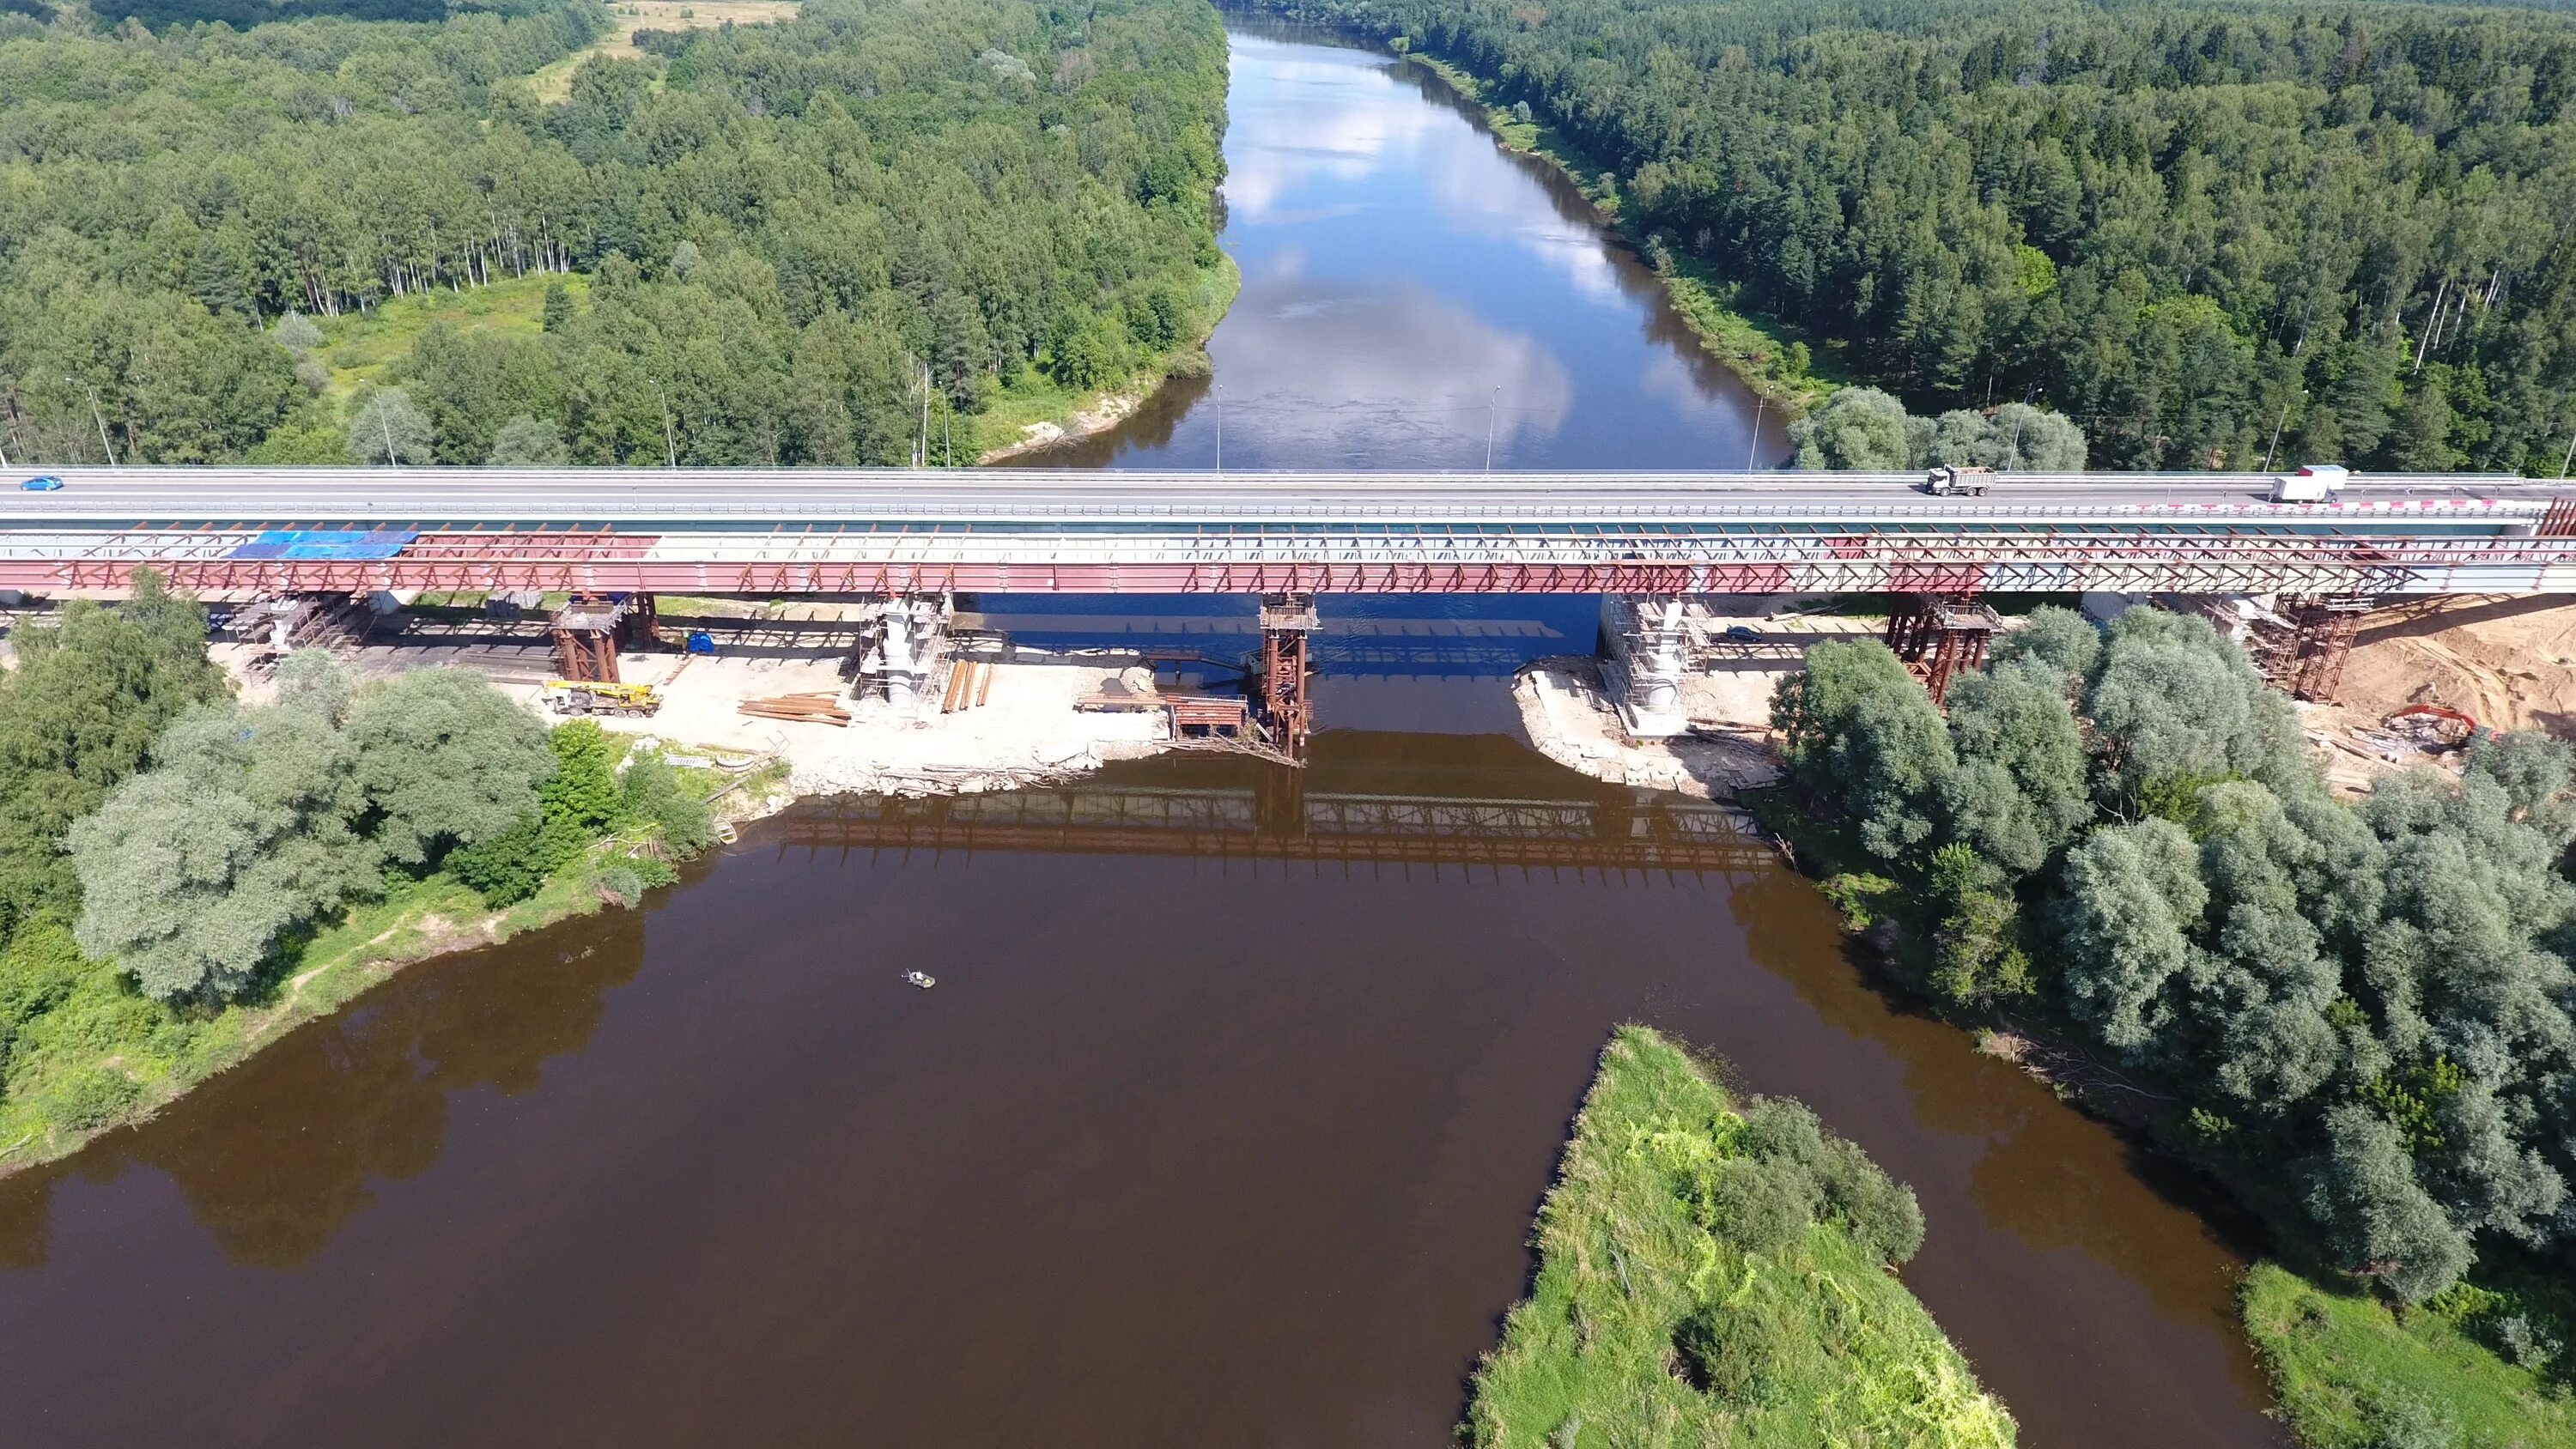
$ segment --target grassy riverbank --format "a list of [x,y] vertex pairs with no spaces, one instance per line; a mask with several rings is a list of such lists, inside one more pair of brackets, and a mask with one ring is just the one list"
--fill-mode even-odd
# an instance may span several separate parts
[[1586,195],[1608,224],[1632,244],[1661,277],[1671,302],[1707,351],[1788,416],[1797,416],[1821,401],[1834,388],[1855,380],[1835,362],[1832,348],[1819,358],[1811,344],[1777,322],[1735,310],[1729,303],[1735,289],[1729,281],[1656,235],[1638,233],[1623,216],[1616,174],[1580,148],[1561,130],[1523,109],[1489,103],[1486,80],[1442,57],[1407,48],[1408,59],[1426,68],[1483,111],[1487,125],[1506,148],[1550,162]]
[[1910,1192],[1891,1183],[1850,1144],[1824,1135],[1805,1109],[1783,1102],[1737,1102],[1675,1043],[1645,1027],[1627,1026],[1607,1046],[1536,1231],[1541,1263],[1531,1298],[1510,1311],[1501,1345],[1479,1365],[1466,1433],[1476,1446],[1581,1449],[1642,1443],[2011,1445],[2015,1426],[1889,1267],[1919,1244],[1922,1226]]
[[2528,1367],[2501,1356],[2482,1340],[2510,1335],[2539,1349],[2564,1302],[2565,1285],[2532,1294],[2562,1300],[2544,1307],[2479,1288],[2458,1288],[2420,1308],[2400,1313],[2373,1295],[2324,1288],[2269,1262],[2251,1269],[2242,1290],[2245,1325],[2267,1361],[2284,1413],[2304,1444],[2316,1449],[2374,1449],[2383,1445],[2446,1445],[2464,1449],[2540,1449],[2576,1445],[2576,1407],[2553,1355]]
[[[220,1004],[166,1004],[147,998],[115,964],[85,959],[61,921],[38,921],[21,928],[0,953],[0,1175],[69,1155],[102,1133],[148,1119],[183,1094],[310,1021],[336,1012],[405,966],[446,954],[503,942],[525,932],[605,909],[639,904],[644,889],[671,879],[670,850],[650,824],[630,822],[548,876],[528,898],[497,909],[449,872],[389,880],[382,896],[343,907],[325,924],[284,945],[259,992]],[[677,774],[694,795],[705,797],[721,787],[717,772],[683,764]],[[777,783],[780,772],[770,769],[744,781],[753,811]]]
[[[2396,1305],[2350,1281],[2317,1281],[2266,1259],[2251,1265],[2239,1294],[2243,1328],[2265,1362],[2285,1418],[2307,1449],[2444,1446],[2448,1449],[2576,1449],[2576,1404],[2561,1343],[2576,1343],[2576,1292],[2535,1292],[2526,1284],[2507,1297],[2472,1280],[2419,1308]],[[1925,896],[1874,870],[1847,823],[1823,815],[1785,786],[1742,792],[1737,798],[1766,830],[1781,839],[1839,913],[1845,929],[1882,949],[1895,976],[1921,982],[1937,970],[1935,944],[1944,923]],[[2043,1078],[2059,1094],[2085,1111],[2145,1131],[2170,1147],[2189,1126],[2178,1105],[2142,1097],[2127,1078],[2072,1046],[2064,1023],[2050,1022]],[[2023,1043],[2036,1003],[2020,995],[2010,1012],[1947,1001],[1942,1011],[1972,1031]],[[2501,1352],[2504,1321],[2522,1317],[2545,1360],[2525,1368]]]
[[990,464],[1110,428],[1131,414],[1170,379],[1208,376],[1211,369],[1205,346],[1240,291],[1240,271],[1232,256],[1219,252],[1217,264],[1200,270],[1191,302],[1192,333],[1173,348],[1148,356],[1119,383],[1087,391],[1066,388],[1040,369],[1031,369],[997,393],[980,414],[958,416],[959,431],[952,448],[934,456]]

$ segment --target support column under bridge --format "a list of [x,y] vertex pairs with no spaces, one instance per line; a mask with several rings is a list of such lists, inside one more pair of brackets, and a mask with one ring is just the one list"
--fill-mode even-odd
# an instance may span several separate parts
[[1936,705],[1945,703],[1948,684],[1959,671],[1980,669],[1986,661],[1988,646],[2001,621],[1993,610],[1963,597],[1925,594],[1900,595],[1888,617],[1884,642],[1921,678]]
[[1293,762],[1303,763],[1305,746],[1312,724],[1310,636],[1319,625],[1313,594],[1266,594],[1261,597],[1260,720],[1273,746]]
[[931,681],[945,663],[952,603],[945,594],[892,594],[869,606],[862,620],[856,650],[856,695],[884,699],[898,714],[914,711],[931,688]]
[[1624,728],[1632,738],[1667,738],[1681,734],[1689,723],[1679,690],[1686,670],[1685,597],[1680,595],[1605,594],[1601,622],[1603,673],[1612,699],[1617,702]]

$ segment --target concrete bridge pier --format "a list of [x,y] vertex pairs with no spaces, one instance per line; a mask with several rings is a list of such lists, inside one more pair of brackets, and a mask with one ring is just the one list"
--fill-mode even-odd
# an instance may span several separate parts
[[1640,739],[1667,738],[1681,734],[1687,727],[1687,714],[1680,698],[1680,685],[1686,670],[1685,597],[1677,595],[1611,595],[1604,596],[1601,630],[1604,678],[1629,736]]
[[917,710],[947,652],[947,634],[952,608],[949,597],[937,594],[895,594],[868,606],[859,631],[856,695],[883,699],[897,714]]

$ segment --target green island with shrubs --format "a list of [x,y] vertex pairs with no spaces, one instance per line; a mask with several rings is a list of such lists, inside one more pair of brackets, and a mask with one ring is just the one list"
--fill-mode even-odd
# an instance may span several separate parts
[[2244,1324],[2270,1365],[2289,1422],[2314,1447],[2576,1445],[2567,1345],[2576,1329],[2569,1177],[2576,1174],[2576,886],[2564,868],[2576,831],[2576,751],[2539,733],[2483,736],[2469,746],[2458,777],[2427,766],[2383,776],[2358,804],[2330,795],[2292,705],[2206,619],[2140,607],[2100,628],[2073,610],[2043,605],[1996,642],[1990,667],[1952,680],[1944,713],[1890,650],[1875,641],[1819,643],[1774,695],[1787,778],[1749,800],[1906,984],[1964,1023],[2049,1040],[2055,1057],[2116,1072],[2129,1091],[2091,1095],[2083,1067],[2055,1074],[2058,1086],[2206,1172],[2269,1224],[2277,1263],[2258,1264],[2243,1285]]
[[2014,1444],[2016,1426],[1892,1270],[1919,1249],[1925,1228],[1912,1191],[1888,1178],[1856,1145],[1826,1133],[1810,1110],[1786,1099],[1736,1099],[1679,1045],[1653,1029],[1622,1026],[1606,1048],[1536,1229],[1540,1264],[1530,1298],[1509,1312],[1501,1344],[1479,1364],[1463,1438],[1482,1449],[1596,1449],[1640,1443],[1765,1445],[1932,1444],[1967,1449]]

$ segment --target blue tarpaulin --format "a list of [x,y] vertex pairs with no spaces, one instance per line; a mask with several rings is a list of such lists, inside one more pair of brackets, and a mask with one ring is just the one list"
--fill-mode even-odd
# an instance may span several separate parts
[[391,558],[417,537],[416,531],[396,530],[354,531],[314,530],[268,530],[230,552],[229,558],[252,560],[273,559],[294,560],[377,560]]

